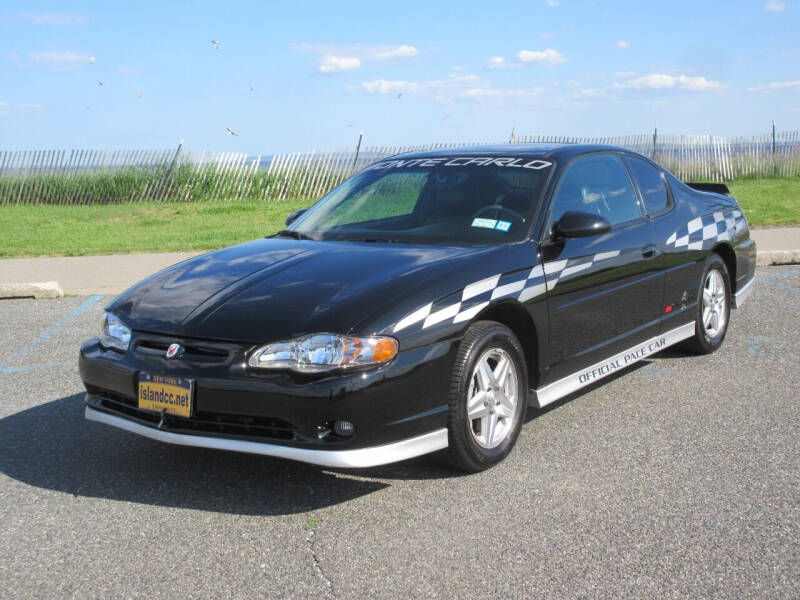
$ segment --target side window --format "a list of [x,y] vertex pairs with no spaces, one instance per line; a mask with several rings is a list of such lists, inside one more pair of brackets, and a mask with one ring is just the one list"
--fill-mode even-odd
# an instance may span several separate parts
[[594,154],[571,162],[562,175],[553,198],[550,224],[557,222],[566,211],[588,212],[606,218],[612,226],[642,217],[638,201],[635,195],[627,172],[619,157],[615,154]]
[[629,166],[633,176],[636,181],[644,203],[647,214],[654,214],[666,209],[668,202],[668,197],[664,180],[660,172],[648,162],[632,156],[627,156],[626,160]]

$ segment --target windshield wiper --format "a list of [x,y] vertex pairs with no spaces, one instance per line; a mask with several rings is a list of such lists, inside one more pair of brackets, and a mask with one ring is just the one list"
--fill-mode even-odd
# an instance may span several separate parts
[[287,237],[299,240],[313,240],[315,239],[303,233],[297,231],[285,229],[280,231],[276,233],[273,237]]
[[367,243],[387,243],[391,244],[398,243],[411,243],[407,242],[401,240],[388,238],[365,238],[356,241]]

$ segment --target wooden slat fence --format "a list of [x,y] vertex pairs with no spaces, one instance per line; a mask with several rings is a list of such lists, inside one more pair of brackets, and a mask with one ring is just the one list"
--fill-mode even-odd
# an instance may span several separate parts
[[[86,204],[175,200],[242,199],[271,200],[291,197],[318,198],[348,177],[375,162],[395,154],[413,151],[475,145],[471,143],[438,143],[403,147],[376,146],[361,148],[357,155],[355,148],[341,148],[265,156],[231,152],[192,151],[179,147],[173,150],[55,151],[0,151],[0,204]],[[791,131],[770,135],[743,137],[723,137],[704,135],[655,135],[651,133],[614,137],[516,136],[514,143],[587,143],[608,144],[630,148],[653,158],[683,180],[725,181],[739,177],[800,176],[800,131]]]

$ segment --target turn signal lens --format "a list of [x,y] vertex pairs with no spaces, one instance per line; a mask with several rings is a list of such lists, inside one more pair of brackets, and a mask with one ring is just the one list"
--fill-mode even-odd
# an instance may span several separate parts
[[376,362],[383,362],[392,358],[397,354],[398,346],[397,341],[391,338],[379,338],[376,342],[373,351],[373,355]]
[[273,343],[257,348],[247,361],[250,367],[266,369],[288,369],[300,372],[311,373],[322,372],[339,368],[348,368],[381,364],[390,360],[398,353],[398,344],[395,339],[387,337],[353,337],[324,333],[308,335],[291,340]]

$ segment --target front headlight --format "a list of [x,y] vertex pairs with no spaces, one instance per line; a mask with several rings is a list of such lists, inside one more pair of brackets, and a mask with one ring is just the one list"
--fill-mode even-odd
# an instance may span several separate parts
[[265,369],[288,369],[303,373],[317,373],[339,368],[349,368],[381,364],[391,360],[398,352],[398,342],[392,337],[352,337],[323,333],[309,335],[287,341],[273,343],[257,348],[247,362],[250,367]]
[[111,313],[105,312],[100,339],[102,345],[108,348],[112,348],[120,350],[124,352],[128,350],[131,337],[131,329],[124,324],[118,317]]

